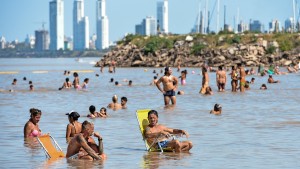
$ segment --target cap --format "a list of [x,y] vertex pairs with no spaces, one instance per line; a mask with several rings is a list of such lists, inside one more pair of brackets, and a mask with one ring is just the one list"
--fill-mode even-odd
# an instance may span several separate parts
[[77,112],[73,111],[69,112],[71,113],[66,113],[66,115],[70,116],[68,117],[79,118],[80,116]]

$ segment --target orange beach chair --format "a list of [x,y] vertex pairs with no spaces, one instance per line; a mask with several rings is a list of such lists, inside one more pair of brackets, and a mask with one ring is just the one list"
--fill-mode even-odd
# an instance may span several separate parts
[[40,144],[41,144],[43,148],[47,158],[49,159],[53,159],[61,157],[65,157],[65,155],[62,151],[62,150],[57,143],[53,137],[49,134],[44,134],[46,135],[38,136],[38,140]]

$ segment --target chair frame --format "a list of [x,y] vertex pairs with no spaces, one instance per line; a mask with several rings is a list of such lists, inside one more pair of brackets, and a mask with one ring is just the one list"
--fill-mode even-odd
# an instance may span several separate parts
[[[40,141],[39,137],[37,137],[39,142],[42,146],[44,150],[44,152],[46,156],[46,158],[50,159],[51,157],[49,153],[46,148],[42,142],[43,141]],[[62,150],[54,138],[49,134],[47,134],[54,143],[55,148],[61,151],[62,153]],[[42,137],[44,136],[39,136]]]

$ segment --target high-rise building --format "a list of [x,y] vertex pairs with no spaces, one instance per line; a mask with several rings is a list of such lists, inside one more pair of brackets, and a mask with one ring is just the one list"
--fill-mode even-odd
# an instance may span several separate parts
[[85,17],[84,14],[84,0],[74,0],[73,15],[73,44],[74,50],[84,50],[89,48],[89,22],[88,17]]
[[48,31],[44,30],[38,30],[36,31],[35,32],[35,48],[38,52],[39,51],[49,50],[49,35]]
[[96,34],[97,32],[96,48],[97,50],[101,50],[109,48],[109,21],[107,16],[106,15],[106,0],[97,0],[96,8],[97,6],[96,15]]
[[280,30],[281,25],[279,21],[277,20],[272,20],[269,24],[269,32],[274,33],[278,33]]
[[285,20],[285,31],[288,32],[292,32],[293,28],[295,23],[293,18],[292,17],[290,18]]
[[242,33],[249,30],[248,24],[245,23],[241,20],[239,24],[238,25],[238,33]]
[[255,32],[259,32],[264,33],[264,26],[259,20],[255,20],[253,21],[254,22],[250,21],[250,31]]
[[157,33],[157,31],[156,18],[155,18],[151,16],[148,16],[144,19],[143,19],[142,23],[135,26],[135,28],[136,34],[149,36],[154,35],[158,34]]
[[157,26],[158,30],[157,31],[161,33],[167,34],[169,33],[168,24],[168,0],[163,0],[165,1],[161,1],[157,2]]
[[5,37],[1,36],[0,39],[0,49],[5,49],[6,45],[6,42]]
[[50,20],[50,50],[55,50],[64,49],[64,4],[63,0],[54,0],[49,3],[50,7],[50,16],[49,14]]

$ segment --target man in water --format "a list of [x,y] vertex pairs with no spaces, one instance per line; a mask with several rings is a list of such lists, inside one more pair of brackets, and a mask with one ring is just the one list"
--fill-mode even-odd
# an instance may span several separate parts
[[114,95],[112,98],[112,103],[111,103],[106,107],[114,110],[122,109],[122,105],[118,103],[118,99],[117,95]]
[[128,99],[127,101],[127,97],[121,97],[121,103],[122,109],[126,109],[127,108],[127,104],[126,106]]
[[205,94],[207,90],[206,88],[210,87],[209,86],[209,76],[207,71],[207,67],[205,66],[203,66],[202,69],[202,88],[201,88],[199,93],[204,94]]
[[216,80],[219,92],[221,92],[225,91],[225,87],[227,79],[226,74],[226,73],[223,69],[221,65],[220,67],[219,65],[218,70],[216,73]]
[[240,92],[244,92],[245,91],[246,79],[245,80],[246,74],[244,68],[241,63],[238,63],[237,66],[239,70],[240,78],[239,76],[240,82]]
[[[168,105],[171,99],[172,104],[175,105],[176,105],[176,99],[175,92],[178,86],[178,79],[174,76],[172,74],[172,69],[170,67],[166,67],[164,76],[163,76],[157,81],[156,85],[159,90],[163,93],[164,97],[164,101],[165,105]],[[160,86],[161,81],[163,84],[163,90]]]
[[268,82],[269,83],[278,83],[279,81],[280,80],[275,81],[272,76],[273,75],[269,75]]
[[183,130],[179,129],[176,129],[168,128],[165,126],[158,124],[158,115],[157,111],[151,109],[148,113],[148,118],[149,124],[146,129],[144,134],[149,145],[150,145],[154,142],[153,146],[155,146],[155,148],[160,148],[158,147],[165,148],[169,147],[176,151],[177,152],[187,152],[193,147],[192,142],[188,141],[184,141],[180,142],[180,141],[174,139],[169,141],[168,139],[170,136],[170,134],[179,134],[189,136],[187,132]]
[[214,107],[214,109],[210,111],[210,114],[219,115],[221,115],[222,111],[222,106],[219,104],[215,104]]
[[[94,132],[94,124],[87,121],[82,122],[82,132],[74,136],[69,143],[66,156],[68,158],[74,159],[97,160],[102,160],[105,158],[105,154],[103,152],[103,145],[102,138],[98,132]],[[94,139],[91,136],[97,137],[98,139],[99,145],[96,144]]]

